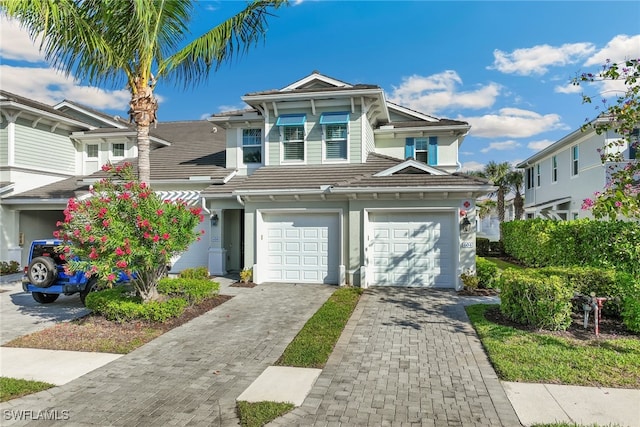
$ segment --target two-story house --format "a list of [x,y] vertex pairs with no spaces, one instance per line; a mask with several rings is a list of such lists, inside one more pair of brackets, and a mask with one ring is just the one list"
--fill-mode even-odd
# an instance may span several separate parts
[[[598,135],[591,125],[584,130],[578,129],[520,163],[515,167],[525,169],[525,218],[544,218],[566,220],[591,217],[590,211],[581,209],[584,199],[594,198],[594,193],[602,191],[608,182],[611,170],[630,161],[637,161],[637,152],[633,145],[625,143],[617,148],[626,162],[616,164],[602,163],[600,153],[610,143],[622,139],[616,132],[610,131]],[[606,118],[598,118],[594,120],[609,120]]]
[[202,192],[208,208],[218,220],[212,230],[209,267],[212,272],[253,268],[254,282],[281,282],[351,284],[359,286],[413,286],[460,287],[459,276],[462,271],[475,265],[475,221],[474,200],[494,188],[486,181],[459,174],[458,149],[470,127],[466,122],[436,118],[389,102],[381,88],[375,85],[351,84],[315,72],[281,89],[246,94],[242,99],[249,105],[249,109],[213,115],[208,121],[226,131],[226,166],[238,173],[223,184],[211,186]]
[[[51,238],[57,222],[64,219],[63,210],[70,197],[88,197],[89,185],[106,176],[99,168],[109,162],[115,164],[126,160],[136,162],[137,153],[135,129],[126,121],[69,101],[50,106],[2,90],[0,94],[0,183],[0,220],[2,227],[0,238],[0,259],[18,261],[24,266],[28,256],[25,249],[33,239]],[[208,121],[163,122],[151,129],[151,185],[163,199],[181,199],[193,205],[202,206],[200,191],[213,183],[225,181],[234,171],[225,169],[225,131],[216,132]],[[202,239],[174,261],[175,270],[204,265],[208,263],[209,231],[210,225],[208,221],[198,227],[206,232]]]

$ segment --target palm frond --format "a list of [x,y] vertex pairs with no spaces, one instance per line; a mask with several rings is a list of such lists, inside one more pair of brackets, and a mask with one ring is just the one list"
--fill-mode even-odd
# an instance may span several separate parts
[[258,0],[251,3],[243,10],[196,39],[168,58],[159,65],[158,74],[167,77],[172,80],[192,83],[199,83],[205,78],[211,69],[217,69],[224,63],[229,62],[237,55],[242,55],[264,38],[267,28],[267,18],[274,15],[269,11],[286,4],[287,0],[280,0],[266,1]]

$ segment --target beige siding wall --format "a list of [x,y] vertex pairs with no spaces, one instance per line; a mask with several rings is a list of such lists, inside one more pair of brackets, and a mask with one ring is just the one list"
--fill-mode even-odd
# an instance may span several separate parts
[[68,136],[61,133],[51,133],[50,130],[40,127],[33,128],[27,123],[21,122],[19,119],[16,124],[15,139],[15,166],[40,169],[51,171],[65,172],[72,174],[76,173],[76,150]]

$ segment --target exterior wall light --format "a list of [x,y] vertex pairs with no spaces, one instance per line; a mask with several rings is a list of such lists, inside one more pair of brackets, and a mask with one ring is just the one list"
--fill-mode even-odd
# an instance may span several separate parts
[[462,233],[470,233],[472,230],[472,224],[468,218],[466,214],[465,215],[462,219],[460,225],[460,229]]
[[212,226],[214,227],[218,225],[219,217],[217,213],[214,213],[211,217],[210,219],[211,225]]

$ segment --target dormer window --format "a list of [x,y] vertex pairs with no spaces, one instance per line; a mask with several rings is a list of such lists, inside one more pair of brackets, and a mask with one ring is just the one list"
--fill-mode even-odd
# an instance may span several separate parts
[[305,161],[305,130],[306,114],[291,115],[281,115],[276,122],[276,126],[279,126],[281,130],[282,152],[282,157],[283,161]]
[[332,112],[322,114],[319,122],[323,127],[324,151],[324,160],[335,161],[348,160],[348,140],[349,112]]
[[262,161],[261,155],[262,151],[262,129],[243,129],[242,134],[243,163],[247,164],[254,163],[261,163]]
[[432,137],[406,138],[405,153],[405,159],[414,159],[429,165],[434,166],[438,164],[437,153],[438,142],[436,136],[430,136]]

